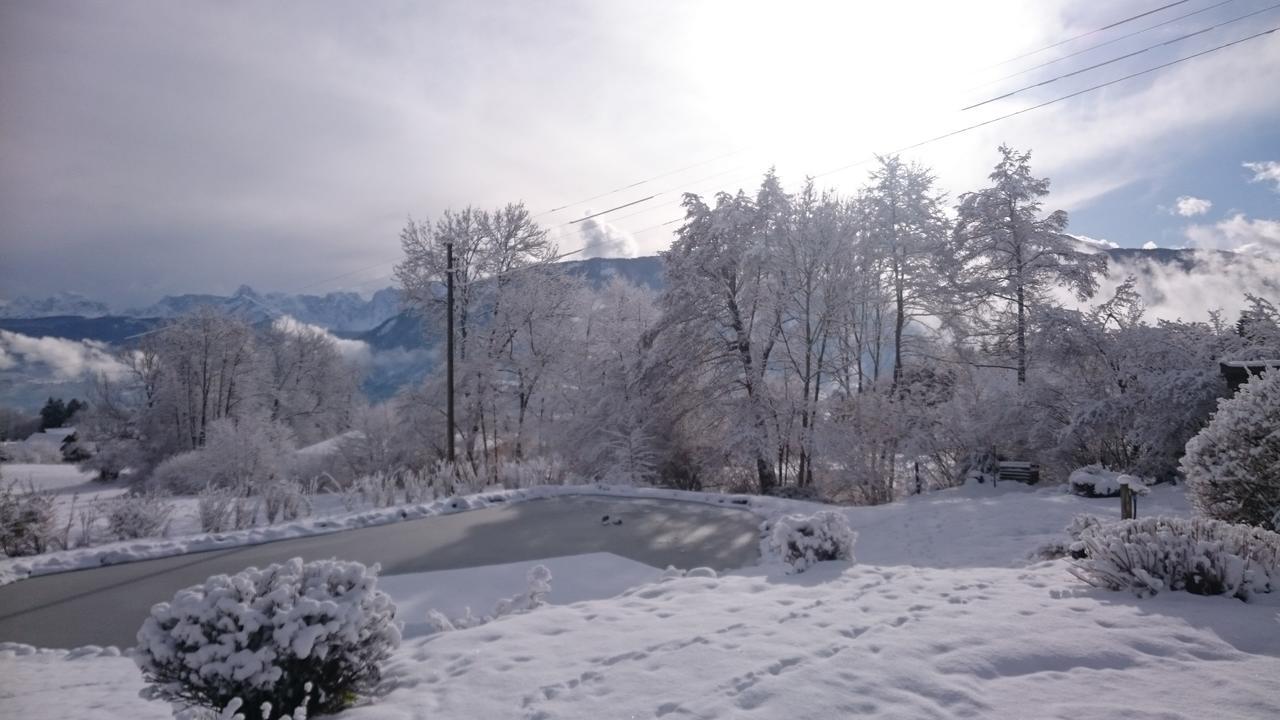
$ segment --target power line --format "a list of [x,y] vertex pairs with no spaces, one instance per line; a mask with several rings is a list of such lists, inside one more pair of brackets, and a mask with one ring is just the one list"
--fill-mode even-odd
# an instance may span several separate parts
[[[1112,80],[1040,103],[1029,107],[959,129],[895,150],[891,154],[897,154],[911,150],[1041,108],[1147,74],[1276,32],[1280,27],[1273,28],[1223,44]],[[823,177],[872,161],[872,157],[818,174],[813,177]]]
[[[561,205],[531,216],[537,218],[642,186],[654,181],[713,163],[745,152],[750,148],[741,148],[704,161],[685,166],[640,180],[579,200]],[[1116,21],[1102,27],[1070,37],[1039,49],[1009,59],[990,67],[995,67],[1069,43],[1074,41],[1127,23],[1184,3],[1190,0],[1179,0],[1154,9]],[[704,181],[745,167],[741,165],[721,173],[684,184],[680,187],[698,184]],[[654,194],[647,199],[666,194],[677,188],[671,188]],[[600,213],[600,215],[626,206],[624,205]],[[588,218],[582,218],[572,223],[580,222]],[[1235,0],[1223,0],[1230,3]]]
[[987,69],[1001,66],[1069,43],[1119,26],[1127,23],[1185,3],[1190,0],[1179,0],[1142,13],[1124,18],[1099,28],[1082,33],[1063,40],[991,65]]
[[975,86],[969,90],[976,90],[1008,80],[1092,51],[1145,33],[1150,31],[1237,1],[1237,0],[1221,0],[1214,4],[1149,26],[1056,58]]
[[649,196],[620,205],[614,207],[606,210],[600,211],[566,223],[568,225],[577,224],[596,217],[645,202],[658,196],[658,194],[651,194]]
[[[953,131],[895,150],[891,154],[901,153],[1028,112],[1152,72],[1274,32],[1277,28],[1272,29],[1228,43],[1073,93],[1061,97]],[[686,189],[746,167],[744,164],[695,180],[670,187],[640,199],[549,228],[547,230],[560,230],[583,221],[651,200],[678,190]],[[574,205],[603,197],[722,159],[745,152],[745,148],[714,158],[650,177],[605,193],[539,213],[536,217],[565,209]],[[1188,0],[1181,0],[1101,27],[1017,57],[1025,57],[1094,34],[1184,3]],[[874,155],[864,159],[817,174],[814,178],[825,177],[875,160]],[[388,261],[304,286],[309,287],[370,269],[391,264],[397,261]],[[682,221],[682,216],[630,233],[634,236]],[[674,200],[622,216],[619,220],[654,211],[680,201]],[[1226,0],[1219,3],[1148,28],[1146,30],[1225,4],[1234,0]],[[560,255],[558,259],[582,252],[585,246]],[[389,274],[362,281],[368,283],[393,276]],[[573,228],[585,237],[583,229]],[[1139,34],[1142,30],[1124,37]],[[1019,58],[1012,58],[1001,65]]]
[[1023,92],[1081,74],[1163,47],[1194,37],[1265,12],[1280,8],[1280,2],[1273,5],[1229,20],[1223,21],[1209,27],[1125,54],[1115,58],[1080,69],[1053,77],[988,99],[960,109],[960,111],[966,111],[1019,94]]
[[650,182],[706,165],[745,152],[747,148],[740,148],[731,152],[703,161],[669,171],[625,185],[615,189],[544,211],[533,216],[539,217],[592,201],[646,184]]
[[[1025,108],[961,128],[891,151],[889,154],[899,154],[1020,115],[1144,75],[1276,32],[1280,27],[1273,28],[1226,43],[1102,83]],[[872,155],[864,159],[813,175],[814,179],[828,176],[873,161],[876,156]],[[677,217],[630,233],[634,236],[683,221],[684,217]],[[670,191],[663,191],[643,199],[589,216],[593,217],[645,201]],[[585,245],[574,250],[558,254],[557,260],[580,253],[585,249]],[[547,229],[552,230],[564,229],[575,223],[567,223]],[[648,208],[641,212],[650,212],[666,205]],[[583,230],[574,227],[573,231],[583,234]],[[392,277],[388,275],[365,282]]]
[[380,262],[375,264],[328,278],[310,283],[299,287],[292,291],[294,295],[304,290],[312,287],[348,277],[369,270],[378,268],[397,261],[393,260]]

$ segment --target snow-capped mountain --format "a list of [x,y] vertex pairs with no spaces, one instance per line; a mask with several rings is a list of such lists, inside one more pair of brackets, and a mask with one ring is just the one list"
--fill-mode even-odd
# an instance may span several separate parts
[[262,294],[243,284],[232,296],[193,294],[167,296],[151,305],[126,311],[129,316],[167,318],[180,316],[202,306],[213,306],[237,316],[256,321],[287,315],[305,323],[317,325],[331,330],[354,332],[368,330],[377,326],[400,311],[399,292],[392,287],[376,291],[369,300],[354,292],[332,292],[322,296],[273,292]]
[[111,311],[106,304],[92,300],[80,294],[71,292],[61,292],[44,299],[16,298],[12,300],[0,299],[0,318],[23,318],[65,316],[98,317],[109,315]]

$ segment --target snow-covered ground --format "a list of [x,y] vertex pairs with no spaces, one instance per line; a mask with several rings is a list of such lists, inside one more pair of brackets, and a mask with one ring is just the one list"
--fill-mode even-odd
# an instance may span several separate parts
[[[1264,595],[1252,602],[1168,592],[1149,599],[1087,587],[1067,574],[1067,560],[1035,561],[1027,558],[1042,543],[1063,539],[1062,529],[1076,512],[1118,515],[1118,500],[1079,498],[1055,488],[1037,488],[968,486],[882,507],[844,509],[859,534],[856,565],[824,563],[801,575],[786,575],[776,566],[749,568],[719,578],[692,577],[647,581],[638,567],[635,587],[610,598],[621,573],[609,557],[552,562],[552,593],[600,598],[550,606],[467,630],[409,638],[393,657],[384,694],[339,716],[347,719],[458,718],[823,718],[862,715],[909,718],[1266,718],[1280,716],[1280,599]],[[46,652],[11,646],[0,651],[0,714],[14,717],[165,718],[169,708],[136,697],[142,682],[131,660],[94,649]],[[426,606],[455,608],[510,594],[529,565],[525,564],[398,577],[388,583],[411,627]],[[1142,501],[1141,514],[1187,514],[1181,488],[1159,487]],[[784,501],[763,501],[755,509],[767,513],[799,506]]]

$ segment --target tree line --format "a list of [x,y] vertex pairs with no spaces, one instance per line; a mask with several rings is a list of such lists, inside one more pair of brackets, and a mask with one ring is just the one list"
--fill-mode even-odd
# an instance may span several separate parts
[[1132,278],[1106,297],[1096,295],[1107,260],[1066,234],[1068,216],[1049,207],[1049,181],[1033,173],[1030,153],[1001,147],[987,185],[949,200],[928,168],[893,156],[880,158],[866,185],[848,197],[807,183],[791,193],[771,170],[754,190],[684,196],[685,218],[664,258],[665,281],[659,292],[618,279],[596,285],[566,270],[548,231],[520,204],[446,211],[433,220],[410,220],[399,236],[404,256],[394,272],[406,302],[431,329],[445,327],[446,246],[454,252],[458,464],[445,468],[446,420],[443,343],[431,344],[433,371],[386,402],[370,407],[358,393],[359,374],[322,331],[281,323],[258,329],[208,309],[175,321],[122,353],[125,376],[99,379],[79,430],[96,448],[90,464],[110,478],[131,467],[136,477],[197,478],[232,486],[237,476],[296,473],[277,460],[296,446],[335,437],[349,477],[399,470],[470,477],[470,484],[503,483],[533,467],[544,481],[587,480],[814,496],[855,503],[885,503],[903,494],[989,476],[1002,458],[1037,462],[1049,478],[1093,462],[1158,480],[1174,478],[1185,442],[1202,427],[1226,389],[1218,362],[1280,354],[1280,313],[1264,298],[1251,297],[1244,317],[1149,322]]

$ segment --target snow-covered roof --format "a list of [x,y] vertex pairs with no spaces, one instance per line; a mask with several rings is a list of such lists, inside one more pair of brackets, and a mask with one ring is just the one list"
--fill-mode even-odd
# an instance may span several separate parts
[[1260,359],[1258,360],[1243,360],[1225,361],[1220,364],[1229,367],[1243,368],[1266,367],[1280,367],[1280,359],[1276,359],[1264,360]]

